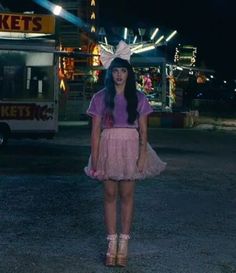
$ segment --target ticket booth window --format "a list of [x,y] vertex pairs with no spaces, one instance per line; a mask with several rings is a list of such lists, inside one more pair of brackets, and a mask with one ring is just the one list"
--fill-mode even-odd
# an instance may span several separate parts
[[53,98],[53,87],[54,83],[53,76],[54,71],[53,64],[53,53],[39,52],[14,51],[0,50],[0,100],[30,100],[32,99],[41,101],[48,100]]

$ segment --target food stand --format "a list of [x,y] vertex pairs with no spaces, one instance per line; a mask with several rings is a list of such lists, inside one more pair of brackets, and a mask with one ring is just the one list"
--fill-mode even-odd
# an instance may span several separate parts
[[57,70],[58,66],[55,54],[55,40],[47,38],[54,34],[55,28],[55,17],[50,15],[21,14],[15,13],[0,13],[0,146],[6,144],[9,137],[52,138],[58,130],[58,74]]

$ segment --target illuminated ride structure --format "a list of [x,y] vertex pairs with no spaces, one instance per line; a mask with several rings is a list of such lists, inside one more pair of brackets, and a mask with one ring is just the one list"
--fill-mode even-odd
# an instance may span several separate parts
[[132,55],[130,60],[136,74],[136,79],[137,89],[147,95],[147,96],[155,111],[169,111],[171,104],[169,89],[169,82],[168,73],[170,72],[166,65],[167,62],[166,57],[166,49],[167,43],[178,31],[171,31],[166,38],[164,34],[158,27],[153,28],[113,28],[110,29],[101,28],[99,34],[100,39],[99,43],[102,48],[107,51],[115,51],[114,46],[110,45],[109,42],[111,34],[109,32],[113,31],[112,35],[116,44],[118,44],[119,40],[123,39],[130,47]]

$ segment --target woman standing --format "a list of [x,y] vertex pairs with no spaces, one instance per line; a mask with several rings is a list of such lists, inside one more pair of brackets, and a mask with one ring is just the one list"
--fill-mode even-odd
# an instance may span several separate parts
[[[92,118],[91,149],[91,154],[88,165],[85,169],[86,174],[93,178],[103,181],[104,187],[104,204],[105,222],[107,230],[108,249],[106,254],[105,265],[110,266],[126,266],[127,262],[128,248],[133,212],[135,180],[155,176],[165,169],[166,163],[162,162],[154,151],[147,142],[147,116],[153,111],[144,94],[136,90],[136,86],[135,75],[131,66],[127,60],[115,56],[110,63],[106,73],[105,84],[105,88],[95,94],[92,99],[87,112]],[[119,236],[117,234],[117,200],[118,194],[120,198],[121,232]]]

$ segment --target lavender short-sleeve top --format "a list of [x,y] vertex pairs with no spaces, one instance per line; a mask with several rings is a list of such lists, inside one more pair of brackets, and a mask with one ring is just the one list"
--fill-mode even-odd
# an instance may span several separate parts
[[[127,104],[127,102],[123,94],[117,94],[115,97],[115,105],[113,113],[114,119],[113,129],[114,128],[138,128],[138,121],[136,120],[134,124],[130,124],[127,122],[128,116],[128,114],[126,110]],[[92,98],[88,109],[87,110],[87,114],[91,116],[100,116],[102,119],[102,128],[106,128],[107,127],[104,121],[105,108],[104,97],[105,94],[104,89],[94,94]],[[147,115],[154,111],[153,110],[146,97],[143,93],[137,91],[138,101],[138,105],[137,110],[140,116]]]

